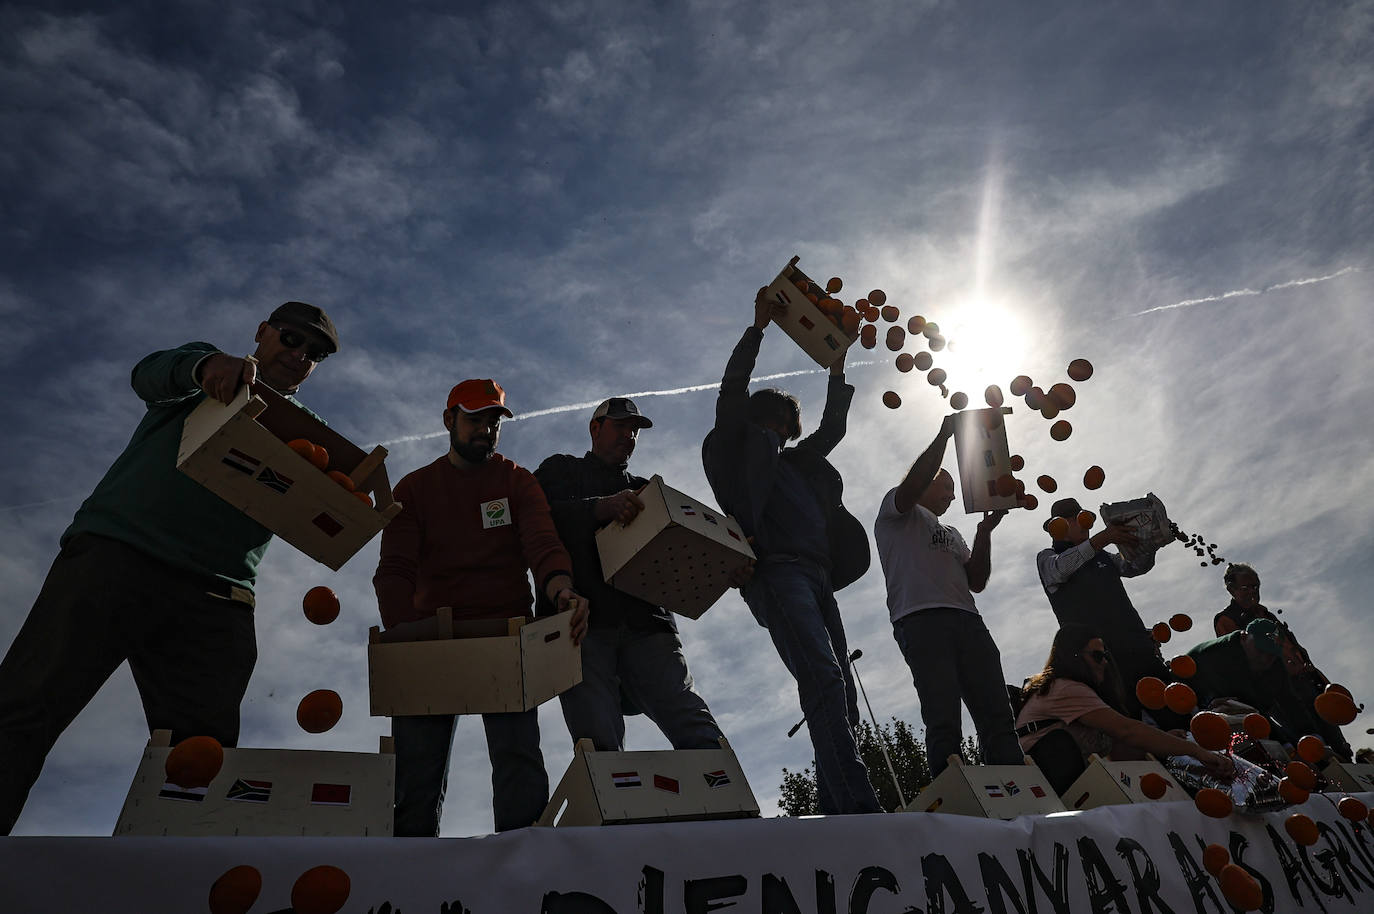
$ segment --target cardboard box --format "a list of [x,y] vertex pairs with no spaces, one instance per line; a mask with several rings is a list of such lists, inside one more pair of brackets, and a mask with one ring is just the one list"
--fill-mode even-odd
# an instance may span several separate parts
[[572,761],[537,824],[543,826],[590,826],[655,822],[759,817],[759,808],[736,757],[725,739],[720,739],[720,749],[595,752],[589,739],[578,740]]
[[1333,758],[1319,773],[1329,781],[1329,792],[1374,792],[1374,765],[1368,764],[1343,763]]
[[157,730],[149,740],[116,825],[114,836],[297,836],[348,837],[393,835],[394,759],[390,737],[383,737],[380,753],[271,749],[225,748],[223,768],[207,787],[191,791],[166,782],[165,763],[170,749],[170,730]]
[[1000,477],[1012,473],[1005,417],[1013,411],[1009,407],[962,410],[954,415],[954,436],[961,489],[965,513],[974,513],[1002,509],[1013,509],[1019,507],[1017,495],[1003,496],[997,494],[996,482]]
[[853,341],[843,330],[829,319],[795,284],[799,280],[809,284],[815,282],[796,266],[799,260],[799,256],[794,256],[768,287],[765,294],[771,299],[787,306],[787,313],[774,322],[822,367],[830,367],[845,353]]
[[1090,758],[1087,769],[1065,792],[1062,798],[1068,808],[1079,810],[1102,806],[1146,802],[1155,802],[1141,792],[1139,785],[1141,776],[1150,773],[1159,774],[1168,784],[1159,802],[1189,800],[1189,794],[1158,761],[1151,759],[1136,761],[1118,761],[1104,760],[1094,754]]
[[[265,385],[244,386],[228,406],[208,397],[185,420],[177,464],[179,469],[309,556],[336,571],[402,509],[393,499],[384,464],[386,449],[378,446],[369,455]],[[371,493],[375,507],[367,506],[285,443],[302,437],[329,450],[329,469],[347,473],[358,490]]]
[[537,619],[521,618],[454,622],[451,609],[443,607],[434,619],[412,626],[401,626],[384,633],[374,626],[370,629],[368,650],[370,706],[372,716],[400,716],[527,711],[582,682],[580,647],[571,643],[571,611]]
[[639,494],[646,507],[628,526],[613,522],[597,532],[596,539],[605,581],[617,589],[693,619],[698,618],[729,589],[728,574],[755,557],[738,523],[731,516],[665,485],[656,474]]
[[1026,765],[968,766],[954,756],[944,771],[930,783],[901,811],[943,813],[1002,819],[1010,819],[1023,815],[1036,815],[1066,811],[1062,802],[1038,767],[1028,761]]

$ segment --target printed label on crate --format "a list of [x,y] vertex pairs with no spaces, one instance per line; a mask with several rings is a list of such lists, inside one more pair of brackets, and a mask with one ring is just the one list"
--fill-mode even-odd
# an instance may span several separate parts
[[316,783],[312,785],[311,805],[342,806],[349,806],[351,802],[351,785],[339,784]]
[[158,797],[162,799],[168,799],[181,801],[198,802],[204,801],[208,792],[208,787],[192,788],[186,788],[167,782],[159,789]]
[[640,777],[637,772],[622,772],[618,773],[612,773],[611,777],[613,783],[616,788],[633,788],[642,786],[642,782]]
[[708,787],[714,789],[725,787],[731,783],[730,779],[726,771],[722,770],[711,772],[707,772],[703,773],[703,777]]
[[489,529],[506,526],[511,524],[509,498],[501,498],[483,503],[480,507],[483,529]]
[[266,803],[270,800],[272,788],[272,781],[253,780],[238,778],[231,786],[227,792],[226,799],[234,801],[258,803]]
[[344,525],[326,512],[322,512],[313,519],[312,523],[329,537],[334,537],[344,529]]
[[292,479],[274,470],[270,467],[264,467],[256,477],[257,481],[280,494],[285,494],[294,483]]
[[237,449],[231,448],[221,461],[223,464],[248,475],[255,474],[262,462]]
[[655,774],[653,777],[653,785],[657,789],[676,794],[680,793],[680,785],[677,779]]

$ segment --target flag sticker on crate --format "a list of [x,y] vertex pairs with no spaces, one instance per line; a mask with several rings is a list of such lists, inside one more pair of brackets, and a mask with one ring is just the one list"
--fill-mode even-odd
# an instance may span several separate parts
[[311,805],[340,806],[349,806],[351,802],[351,786],[344,784],[315,783],[312,787],[311,800]]
[[680,793],[680,785],[678,780],[666,776],[655,774],[653,778],[653,784],[656,789],[662,790],[676,794]]
[[258,803],[265,803],[269,801],[272,789],[272,781],[252,780],[239,778],[231,785],[226,794],[226,799],[236,801]]
[[1000,785],[994,784],[990,785],[984,785],[984,789],[987,796],[991,798],[1003,798],[1005,795]]
[[637,772],[626,772],[612,773],[611,777],[614,787],[619,788],[634,788],[642,786],[642,782],[640,777]]
[[1043,788],[1037,785],[1032,785],[1030,788],[1032,795],[1037,798],[1045,798],[1046,794]]
[[221,462],[226,465],[245,474],[251,475],[256,472],[260,465],[260,461],[237,449],[231,447],[227,454],[222,458]]
[[693,506],[689,504],[684,504],[679,507],[685,516],[695,516],[696,512]]
[[186,788],[167,782],[159,789],[158,798],[192,802],[203,802],[208,792],[208,787]]
[[329,537],[334,537],[344,529],[343,524],[335,518],[325,512],[322,512],[312,519],[312,523]]
[[1008,796],[1015,796],[1020,793],[1020,788],[1016,785],[1014,781],[1008,781],[1003,784],[1003,786],[1006,790]]
[[294,483],[292,479],[275,471],[270,467],[264,467],[256,477],[257,481],[280,494],[285,494]]
[[708,788],[715,789],[726,787],[731,783],[730,779],[726,771],[722,769],[712,772],[704,772],[703,777]]
[[800,315],[798,321],[807,331],[814,329],[815,325],[806,315]]

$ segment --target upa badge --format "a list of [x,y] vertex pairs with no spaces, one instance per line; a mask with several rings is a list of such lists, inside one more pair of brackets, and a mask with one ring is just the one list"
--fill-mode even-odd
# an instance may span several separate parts
[[500,498],[483,503],[480,507],[481,512],[483,529],[488,529],[511,525],[511,514],[508,498]]

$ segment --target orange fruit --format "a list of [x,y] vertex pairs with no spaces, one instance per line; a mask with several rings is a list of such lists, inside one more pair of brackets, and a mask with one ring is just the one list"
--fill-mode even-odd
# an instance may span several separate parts
[[809,283],[806,279],[796,275],[792,280],[793,284],[801,291],[804,293],[809,289]]
[[1164,682],[1157,677],[1147,676],[1138,680],[1135,689],[1136,695],[1142,706],[1151,710],[1160,710],[1166,705],[1165,696],[1166,688]]
[[937,334],[928,338],[928,346],[931,351],[936,352],[943,350],[947,346],[947,341],[945,337]]
[[313,455],[310,459],[313,465],[322,471],[326,470],[329,464],[329,453],[326,448],[317,444],[313,446]]
[[905,343],[906,332],[901,326],[894,326],[887,329],[886,340],[886,344],[889,349],[893,351],[900,351]]
[[927,321],[922,330],[922,334],[928,339],[933,339],[940,335],[940,329],[938,324],[933,321]]
[[932,367],[933,363],[933,358],[929,352],[922,351],[915,354],[914,359],[915,366],[918,370],[925,371]]
[[308,461],[314,462],[314,458],[315,444],[304,438],[297,438],[287,442],[287,446]]
[[967,394],[961,391],[957,391],[950,396],[950,407],[956,411],[965,409],[968,405],[968,398]]
[[1076,395],[1072,387],[1068,384],[1062,382],[1052,385],[1046,395],[1060,410],[1069,410],[1076,402]]
[[996,493],[1000,496],[1006,497],[1014,494],[1016,490],[1016,479],[1010,474],[1004,474],[997,478],[994,484]]
[[1012,395],[1019,397],[1023,396],[1031,389],[1033,381],[1030,377],[1023,375],[1018,375],[1010,382],[1009,389]]
[[1044,394],[1043,390],[1037,386],[1032,386],[1024,395],[1024,400],[1029,408],[1038,411],[1045,405]]
[[819,306],[820,298],[816,293],[808,292],[804,296],[814,305]]
[[1087,380],[1093,375],[1093,366],[1088,360],[1079,358],[1070,362],[1067,371],[1068,376],[1075,382],[1082,382]]
[[1196,808],[1205,815],[1214,818],[1224,818],[1232,813],[1234,804],[1229,794],[1217,788],[1202,788],[1195,794],[1194,799]]
[[880,309],[876,306],[869,304],[865,310],[864,315],[866,320],[870,322],[877,322],[880,318]]
[[1352,693],[1343,685],[1335,683],[1329,683],[1324,692],[1337,692],[1353,699]]
[[354,491],[356,487],[351,478],[345,473],[340,470],[331,470],[327,472],[327,476],[348,491]]
[[1101,467],[1094,465],[1088,469],[1085,473],[1083,482],[1085,487],[1090,490],[1095,490],[1101,487],[1105,481],[1105,473]]
[[1285,775],[1301,788],[1310,791],[1316,787],[1316,774],[1305,762],[1294,760],[1285,767]]
[[333,621],[338,615],[340,611],[340,602],[334,591],[328,587],[321,585],[312,588],[304,595],[302,603],[304,613],[307,619],[316,625],[324,625]]
[[1029,510],[1033,510],[1037,509],[1039,505],[1038,498],[1032,494],[1026,494],[1021,496],[1020,501],[1023,507]]
[[320,733],[328,731],[337,723],[341,716],[343,707],[341,699],[337,692],[321,688],[308,694],[299,702],[297,710],[297,720],[302,729],[310,733]]
[[351,889],[351,881],[346,872],[334,866],[322,865],[307,870],[294,883],[291,893],[291,904],[295,914],[336,914],[348,899]]
[[1176,657],[1171,660],[1169,665],[1172,672],[1181,678],[1190,678],[1197,673],[1197,666],[1195,660],[1188,655],[1184,654]]
[[1021,471],[1024,467],[1024,458],[1018,454],[1012,454],[1009,459],[1010,468],[1014,471]]
[[231,868],[221,875],[212,885],[209,893],[208,904],[211,914],[246,914],[256,901],[262,886],[262,876],[256,868],[246,865],[240,865]]
[[898,370],[902,372],[910,372],[914,366],[914,357],[908,353],[900,353],[895,360],[895,365]]
[[1224,866],[1231,862],[1229,852],[1224,846],[1217,844],[1209,844],[1203,850],[1203,868],[1214,877],[1218,876]]
[[1166,643],[1171,639],[1172,631],[1167,623],[1161,622],[1155,624],[1152,628],[1152,635],[1155,641],[1159,643]]
[[880,307],[886,302],[886,293],[880,289],[874,289],[866,296],[872,305]]
[[1182,714],[1191,712],[1197,706],[1197,697],[1195,691],[1185,683],[1177,682],[1168,685],[1165,690],[1165,704],[1175,713]]
[[928,383],[934,386],[939,386],[943,384],[947,378],[947,374],[945,370],[941,368],[933,368],[927,375]]
[[1314,701],[1314,707],[1317,713],[1324,721],[1339,726],[1344,726],[1353,722],[1358,714],[1358,710],[1353,700],[1347,694],[1329,689],[1316,697]]
[[998,408],[1002,406],[1004,401],[1003,395],[1001,389],[996,385],[990,385],[985,390],[985,401],[989,407]]
[[1076,523],[1085,531],[1091,529],[1095,521],[1096,517],[1094,513],[1086,510],[1079,512],[1075,519]]
[[909,318],[907,325],[908,333],[917,334],[922,332],[926,323],[926,319],[920,315],[916,315]]
[[1057,489],[1057,483],[1053,477],[1046,475],[1042,475],[1037,478],[1037,483],[1044,493],[1054,493]]
[[1142,793],[1149,799],[1157,800],[1164,796],[1169,786],[1168,781],[1161,775],[1155,772],[1149,772],[1141,776],[1139,785]]
[[837,277],[832,277],[827,282],[825,286],[826,293],[835,294],[841,291],[843,284],[841,278]]
[[1293,813],[1285,822],[1285,830],[1295,843],[1304,846],[1312,846],[1319,840],[1320,834],[1315,822],[1308,816],[1302,813]]
[[1235,907],[1243,911],[1251,911],[1260,909],[1263,903],[1263,890],[1255,877],[1235,863],[1228,863],[1222,869],[1218,877],[1224,897]]
[[215,738],[208,736],[192,736],[181,741],[168,753],[164,766],[168,782],[187,789],[207,787],[222,768],[224,757],[223,747]]
[[876,344],[877,327],[870,323],[861,328],[860,335],[860,341],[862,346],[867,349],[873,349]]
[[351,494],[360,501],[370,508],[373,507],[373,501],[368,493],[360,491],[356,491]]
[[1060,441],[1066,440],[1072,434],[1072,426],[1067,420],[1060,420],[1051,425],[1050,434],[1053,440]]
[[1053,540],[1063,540],[1067,537],[1068,529],[1068,521],[1062,517],[1055,517],[1050,520],[1047,529]]
[[1210,711],[1200,711],[1192,716],[1190,723],[1190,731],[1199,745],[1214,752],[1218,752],[1228,749],[1231,743],[1232,731],[1227,719],[1223,715]]
[[898,320],[900,316],[900,311],[896,306],[886,305],[881,308],[880,313],[881,318],[885,321],[894,322]]
[[1265,739],[1269,737],[1271,730],[1270,722],[1264,715],[1257,712],[1250,712],[1243,720],[1243,727],[1247,734],[1256,739]]
[[1366,804],[1354,797],[1346,796],[1338,801],[1337,806],[1338,813],[1344,818],[1353,822],[1360,822],[1368,816],[1370,811]]
[[1190,616],[1183,613],[1179,613],[1170,617],[1169,624],[1172,629],[1179,632],[1184,632],[1189,630],[1194,626]]
[[1038,409],[1043,418],[1047,420],[1053,420],[1060,412],[1059,408],[1052,403],[1047,399],[1041,398]]
[[1326,748],[1321,739],[1313,735],[1308,735],[1300,738],[1296,746],[1296,753],[1301,760],[1310,763],[1315,763],[1322,760],[1327,754]]
[[882,401],[884,405],[891,409],[895,409],[901,406],[901,397],[895,392],[890,390],[883,393],[882,397]]
[[846,335],[852,338],[856,336],[859,331],[861,319],[859,314],[856,309],[851,306],[846,305],[843,309],[841,319],[841,325]]
[[1310,791],[1302,787],[1291,778],[1284,777],[1280,779],[1278,790],[1281,798],[1287,803],[1295,805],[1306,802],[1310,796]]

